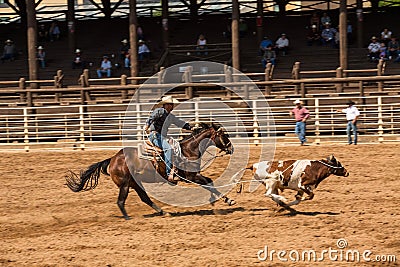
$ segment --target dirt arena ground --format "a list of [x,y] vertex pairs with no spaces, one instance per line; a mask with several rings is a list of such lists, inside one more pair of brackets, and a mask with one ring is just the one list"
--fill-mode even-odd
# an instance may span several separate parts
[[[237,194],[234,190],[228,194],[238,202],[235,206],[230,207],[220,201],[210,205],[194,208],[178,208],[157,202],[164,210],[173,213],[170,217],[154,216],[153,210],[141,202],[135,193],[130,194],[127,201],[127,210],[133,219],[127,222],[121,218],[116,203],[118,191],[108,176],[102,176],[98,187],[91,192],[73,193],[65,185],[64,175],[68,169],[78,170],[113,155],[117,151],[88,151],[9,153],[1,153],[0,200],[0,266],[317,266],[397,266],[400,259],[400,163],[400,145],[361,145],[357,146],[331,145],[300,147],[289,146],[277,148],[275,159],[322,159],[332,153],[351,171],[348,178],[332,176],[320,184],[313,201],[303,202],[295,208],[300,212],[292,216],[285,212],[276,214],[276,205],[264,196],[261,187],[257,192]],[[360,262],[346,263],[344,255],[341,262],[340,253],[346,254],[348,250],[371,251],[366,257],[374,260],[381,256],[396,255],[396,262],[367,262],[361,257]],[[301,261],[301,254],[306,250],[314,250],[320,259],[322,251],[330,249],[338,252],[331,251],[333,260],[325,253],[323,262]],[[282,250],[287,252],[281,257],[288,262],[279,261],[276,254],[262,262],[263,253],[258,252],[268,246],[268,252]],[[339,250],[336,243],[339,238],[347,239],[347,247]],[[296,259],[296,250],[300,255],[300,262],[290,261],[288,253]],[[285,191],[285,195],[291,196],[295,193]],[[255,161],[256,155],[254,151],[251,161]],[[248,172],[244,179],[251,178]]]

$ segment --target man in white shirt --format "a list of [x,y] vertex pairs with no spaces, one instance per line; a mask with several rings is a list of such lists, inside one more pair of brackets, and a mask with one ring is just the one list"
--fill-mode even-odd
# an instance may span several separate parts
[[111,77],[111,71],[112,65],[108,58],[108,56],[104,56],[101,65],[100,69],[97,70],[98,78],[103,78],[101,77],[105,74],[108,76],[106,77]]
[[350,100],[346,103],[348,104],[348,108],[342,110],[337,112],[341,112],[346,113],[347,124],[346,133],[347,131],[348,141],[349,146],[353,143],[352,139],[351,134],[353,131],[354,139],[354,145],[357,145],[357,122],[360,114],[358,109],[353,105],[356,104],[352,101]]
[[281,36],[276,42],[276,53],[279,54],[279,51],[282,51],[282,55],[284,56],[288,53],[287,52],[289,44],[289,40],[286,38],[286,34],[284,33],[283,32]]
[[380,45],[375,36],[374,35],[371,39],[371,42],[368,47],[370,61],[372,62],[377,60],[379,59],[380,49]]

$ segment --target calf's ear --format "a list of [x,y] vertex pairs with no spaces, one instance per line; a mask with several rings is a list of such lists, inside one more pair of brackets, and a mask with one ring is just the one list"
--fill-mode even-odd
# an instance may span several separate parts
[[327,159],[329,160],[327,161],[333,162],[335,159],[334,155],[332,153]]

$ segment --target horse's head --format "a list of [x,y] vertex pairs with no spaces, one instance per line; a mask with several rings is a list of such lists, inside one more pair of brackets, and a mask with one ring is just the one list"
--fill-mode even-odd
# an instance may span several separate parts
[[234,150],[233,146],[229,138],[229,134],[226,132],[222,126],[214,123],[212,123],[211,126],[214,129],[215,133],[214,142],[217,148],[221,149],[221,150],[226,152],[228,154],[232,154]]
[[334,156],[335,155],[332,155],[327,158],[328,163],[332,165],[333,168],[333,172],[332,172],[334,175],[348,177],[349,175],[349,173],[342,165]]

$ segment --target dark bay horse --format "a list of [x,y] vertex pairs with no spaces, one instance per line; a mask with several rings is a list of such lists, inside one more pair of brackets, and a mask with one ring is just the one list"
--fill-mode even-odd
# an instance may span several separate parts
[[[65,176],[67,185],[73,192],[86,191],[96,188],[101,173],[111,176],[112,179],[119,188],[119,194],[117,204],[125,219],[130,219],[125,209],[125,202],[129,192],[129,188],[133,188],[137,193],[142,201],[157,211],[160,215],[167,214],[152,201],[146,192],[141,181],[155,180],[152,182],[160,182],[160,179],[154,179],[157,175],[152,161],[140,158],[138,154],[139,152],[137,147],[127,147],[120,150],[117,154],[112,157],[93,164],[79,174],[71,172]],[[227,133],[218,125],[213,123],[210,125],[204,123],[200,123],[200,127],[194,130],[191,136],[182,140],[179,142],[183,156],[187,158],[192,163],[200,160],[202,150],[212,145],[214,145],[227,154],[233,154],[233,146]],[[208,185],[204,188],[212,194],[222,199],[230,205],[234,205],[235,201],[223,195],[214,187],[211,179],[200,174],[199,168],[187,170],[179,168],[178,175],[184,181],[189,182],[193,182],[200,185]]]

